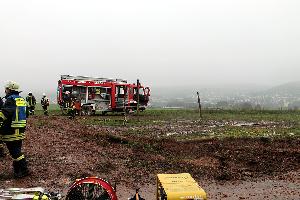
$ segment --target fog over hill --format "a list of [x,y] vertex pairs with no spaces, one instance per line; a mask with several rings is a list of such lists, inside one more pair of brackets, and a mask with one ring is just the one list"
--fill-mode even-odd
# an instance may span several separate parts
[[199,91],[202,104],[206,107],[219,108],[239,108],[246,104],[251,105],[252,108],[281,109],[293,109],[300,106],[298,103],[300,99],[300,82],[292,82],[272,87],[259,85],[228,85],[209,87],[198,87],[198,88],[190,86],[182,87],[152,88],[151,105],[155,107],[197,107],[197,97],[196,92]]
[[[207,108],[216,108],[231,109],[240,108],[244,106],[255,108],[270,109],[295,109],[300,108],[300,81],[296,82],[291,82],[276,86],[247,84],[241,85],[203,86],[191,86],[193,85],[179,86],[151,87],[150,106],[151,107],[179,107],[186,108],[197,107],[197,92],[199,92],[202,105]],[[56,103],[56,84],[51,88],[46,88],[43,90],[39,89],[24,89],[21,94],[25,97],[30,91],[35,95],[38,101],[41,99],[43,93],[46,93],[52,103]],[[1,97],[5,96],[2,90]]]
[[292,82],[280,85],[272,88],[264,92],[266,94],[271,95],[275,95],[295,97],[300,97],[300,81],[296,82]]

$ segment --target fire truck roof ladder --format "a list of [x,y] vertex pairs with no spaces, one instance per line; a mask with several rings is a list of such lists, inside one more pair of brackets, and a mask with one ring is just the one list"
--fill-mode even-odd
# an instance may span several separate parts
[[87,81],[92,81],[109,82],[118,82],[127,83],[127,80],[121,79],[104,78],[97,78],[93,77],[81,76],[65,75],[61,75],[61,80],[70,80]]

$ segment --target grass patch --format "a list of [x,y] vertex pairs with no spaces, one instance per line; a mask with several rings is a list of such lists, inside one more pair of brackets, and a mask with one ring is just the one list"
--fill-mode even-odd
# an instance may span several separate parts
[[[124,136],[129,135],[134,135],[138,137],[150,136],[157,136],[162,138],[167,137],[181,140],[186,139],[190,140],[197,139],[228,137],[300,137],[300,111],[288,111],[272,110],[258,111],[252,110],[248,111],[232,110],[204,110],[202,119],[199,118],[199,114],[197,109],[148,109],[148,110],[141,112],[137,115],[136,113],[126,116],[127,121],[124,121],[124,116],[119,113],[113,114],[113,113],[103,116],[99,115],[93,116],[78,116],[79,122],[85,125],[107,127],[114,128],[125,127],[120,134]],[[54,114],[61,115],[60,110],[51,110],[49,115]]]

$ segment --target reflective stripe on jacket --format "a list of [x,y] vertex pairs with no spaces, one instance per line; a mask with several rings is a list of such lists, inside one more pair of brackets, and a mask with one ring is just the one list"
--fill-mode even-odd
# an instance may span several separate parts
[[15,129],[15,133],[14,134],[6,135],[0,135],[1,141],[7,142],[10,141],[14,141],[21,140],[25,139],[25,135],[24,131],[20,131],[20,129]]
[[11,127],[14,128],[25,128],[26,126],[26,103],[25,99],[21,97],[18,95],[11,95],[10,97],[14,99],[16,107],[15,112],[12,119]]
[[9,141],[22,140],[25,138],[26,118],[26,103],[25,99],[21,97],[18,93],[13,93],[6,96],[6,100],[3,106],[2,111],[3,115],[1,116],[6,118],[3,120],[3,124],[0,130],[1,138],[4,141]]

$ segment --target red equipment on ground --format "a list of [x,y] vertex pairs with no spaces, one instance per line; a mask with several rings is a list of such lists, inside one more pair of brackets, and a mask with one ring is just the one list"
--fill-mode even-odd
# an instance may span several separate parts
[[74,200],[89,199],[94,200],[92,199],[107,200],[117,200],[117,197],[115,188],[111,186],[108,182],[100,178],[94,177],[86,177],[88,178],[79,179],[74,183],[73,184],[70,188],[65,199],[66,200]]
[[126,80],[120,79],[97,78],[81,76],[61,75],[61,78],[58,82],[57,95],[57,99],[58,103],[63,111],[71,108],[72,102],[79,101],[81,104],[81,112],[86,115],[94,114],[98,111],[104,114],[108,112],[128,112],[137,110],[138,107],[140,111],[141,110],[145,110],[147,106],[149,101],[150,91],[149,87],[145,87],[140,84],[129,84]]

